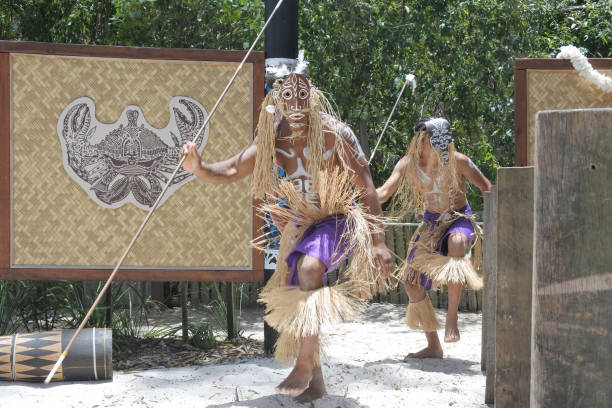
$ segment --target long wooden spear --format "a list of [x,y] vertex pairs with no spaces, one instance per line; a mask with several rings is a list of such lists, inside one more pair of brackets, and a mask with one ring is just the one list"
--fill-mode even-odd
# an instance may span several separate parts
[[[171,184],[187,156],[183,155],[177,166],[166,184],[127,247],[117,263],[113,271],[78,328],[73,335],[66,347],[49,373],[44,382],[45,384],[49,384],[51,380],[67,355],[71,347],[78,336],[91,316],[95,308],[101,300],[104,294],[109,287],[120,267],[138,238],[160,202],[163,196]],[[213,107],[210,113],[192,141],[194,143],[196,142],[214,114],[218,106],[232,84],[263,33],[284,0],[279,0],[259,33],[255,39],[223,91]]]
[[416,82],[415,78],[413,74],[409,74],[405,76],[403,85],[400,91],[388,118],[374,148],[368,161],[368,164],[370,164],[381,141],[384,134],[393,115],[397,105],[406,87],[409,83],[412,84],[412,92],[414,93],[416,86]]

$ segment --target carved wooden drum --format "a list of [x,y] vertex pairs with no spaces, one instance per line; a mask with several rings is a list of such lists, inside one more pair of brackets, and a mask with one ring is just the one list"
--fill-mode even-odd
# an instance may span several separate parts
[[[43,382],[67,345],[75,330],[59,330],[57,331],[18,334],[0,337],[0,380],[18,381]],[[89,328],[83,330],[76,339],[64,361],[52,379],[53,381],[76,380],[101,380],[112,379],[112,330],[104,328]]]

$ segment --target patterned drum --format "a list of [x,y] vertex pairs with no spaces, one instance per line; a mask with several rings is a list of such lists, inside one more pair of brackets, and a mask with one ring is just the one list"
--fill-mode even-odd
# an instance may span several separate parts
[[[17,334],[0,337],[0,380],[17,381],[43,382],[69,342],[75,330],[61,330],[57,331]],[[52,381],[75,380],[101,380],[112,379],[112,330],[104,328],[89,328],[83,330],[76,339],[64,361],[53,377]]]

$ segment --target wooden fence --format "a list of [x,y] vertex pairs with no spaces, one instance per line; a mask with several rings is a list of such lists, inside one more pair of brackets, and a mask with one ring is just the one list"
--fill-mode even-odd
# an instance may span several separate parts
[[[386,227],[386,243],[388,247],[396,256],[395,260],[397,265],[402,263],[406,255],[408,244],[416,225],[391,225]],[[189,297],[191,305],[196,306],[207,304],[212,300],[217,299],[216,290],[211,282],[189,282]],[[233,283],[237,289],[236,300],[238,306],[251,307],[256,305],[259,292],[263,286],[263,282],[256,282],[252,283]],[[461,296],[459,306],[459,311],[467,311],[476,312],[482,309],[483,296],[481,290],[475,291],[464,286]],[[374,300],[378,302],[385,302],[397,304],[408,304],[408,299],[402,284],[389,293],[378,295]],[[448,302],[448,298],[446,288],[428,291],[434,307],[446,309]],[[335,282],[338,278],[338,270],[328,274],[328,284]],[[220,283],[220,293],[225,293],[224,283]],[[174,302],[178,307],[178,293]]]

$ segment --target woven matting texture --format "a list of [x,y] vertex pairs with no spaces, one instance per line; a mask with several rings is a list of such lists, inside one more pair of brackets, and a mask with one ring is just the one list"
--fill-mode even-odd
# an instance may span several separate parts
[[[11,58],[12,92],[12,198],[13,214],[12,265],[79,266],[114,266],[148,213],[129,203],[117,209],[106,209],[95,203],[69,176],[62,165],[62,151],[56,129],[58,118],[65,107],[78,97],[87,96],[95,102],[97,120],[106,123],[115,123],[127,105],[138,105],[149,123],[157,128],[164,128],[170,120],[169,103],[174,96],[188,96],[200,102],[209,113],[237,66],[237,63],[137,60],[46,56],[13,54]],[[124,263],[128,266],[222,268],[251,268],[251,205],[247,179],[229,185],[212,185],[194,179],[173,194],[155,213]],[[203,153],[204,160],[211,162],[220,160],[238,152],[249,144],[252,136],[252,65],[246,64],[210,122],[209,138]]]
[[[607,93],[599,89],[594,85],[588,82],[575,71],[550,71],[528,70],[528,124],[527,157],[528,165],[534,165],[535,117],[537,112],[545,110],[558,110],[592,108],[606,108],[612,106],[612,93]],[[603,74],[612,78],[612,70],[599,70]]]

